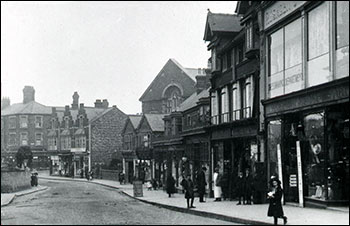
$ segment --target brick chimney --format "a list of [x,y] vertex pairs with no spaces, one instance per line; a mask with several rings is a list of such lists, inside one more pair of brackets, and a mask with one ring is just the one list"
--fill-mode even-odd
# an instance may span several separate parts
[[31,86],[25,86],[23,90],[23,103],[25,104],[32,101],[35,101],[35,91],[33,87]]
[[84,103],[81,103],[79,109],[79,116],[81,114],[85,114],[85,110]]
[[110,103],[106,100],[108,99],[103,99],[102,106],[104,108],[108,108],[109,104]]
[[73,98],[72,109],[78,109],[79,103],[79,96],[77,92],[74,92],[73,96],[71,97]]
[[1,110],[6,108],[6,107],[10,106],[10,101],[9,97],[3,97],[1,101]]
[[69,105],[66,105],[65,107],[64,116],[69,116],[70,114],[70,109]]
[[96,99],[95,104],[94,102],[95,108],[102,108],[102,103],[100,99]]
[[202,91],[209,88],[210,86],[210,82],[209,78],[211,78],[207,75],[198,75],[194,78],[196,78],[196,83],[195,85],[197,93],[198,94]]

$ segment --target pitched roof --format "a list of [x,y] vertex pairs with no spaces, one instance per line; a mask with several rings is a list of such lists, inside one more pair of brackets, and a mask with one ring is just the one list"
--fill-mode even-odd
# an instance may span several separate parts
[[202,38],[206,41],[210,41],[212,37],[215,32],[238,32],[240,31],[242,27],[240,23],[241,17],[240,15],[214,13],[208,12],[207,16],[207,20],[206,24],[204,38]]
[[[88,107],[84,107],[85,109],[85,111],[90,122],[97,119],[98,118],[113,108],[100,108]],[[58,118],[60,122],[62,120],[64,115],[64,111],[65,111],[63,107],[57,107],[56,109]],[[76,119],[78,115],[78,109],[70,109],[70,112],[73,119]]]
[[144,117],[147,121],[150,126],[152,131],[164,132],[164,123],[163,119],[166,114],[144,114]]
[[128,115],[132,125],[134,128],[135,129],[137,128],[141,120],[142,116],[143,115]]
[[[183,82],[184,93],[185,97],[188,91],[189,87],[193,88],[195,83],[195,78],[193,78],[193,74],[191,70],[185,68],[178,63],[175,59],[171,58],[170,58],[160,71],[158,74],[147,88],[139,99],[139,101],[144,101],[151,100],[160,99],[163,91],[163,87],[164,87],[170,83],[170,81],[165,81],[165,78],[162,84],[158,84],[162,76],[165,74],[165,77],[173,75],[177,76],[171,78]],[[180,69],[181,74],[173,67],[171,67],[171,64],[176,65],[177,68]],[[165,69],[167,69],[166,73],[164,73]],[[164,82],[167,82],[166,85]],[[169,77],[168,80],[170,80]]]
[[196,106],[200,98],[209,97],[209,90],[210,88],[206,89],[208,90],[204,90],[197,94],[197,92],[195,92],[183,102],[180,105],[178,110],[182,112],[187,110],[191,108]]
[[48,107],[41,104],[37,102],[33,101],[32,101],[25,104],[21,103],[13,104],[1,110],[1,114],[2,116],[20,114],[45,114],[50,115],[52,112],[51,107]]

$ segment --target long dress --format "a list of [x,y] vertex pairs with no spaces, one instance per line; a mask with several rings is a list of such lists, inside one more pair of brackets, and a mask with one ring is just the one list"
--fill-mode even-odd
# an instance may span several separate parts
[[221,198],[222,192],[221,186],[217,186],[217,180],[219,175],[216,171],[213,176],[214,182],[214,187],[213,185],[214,193],[214,198]]

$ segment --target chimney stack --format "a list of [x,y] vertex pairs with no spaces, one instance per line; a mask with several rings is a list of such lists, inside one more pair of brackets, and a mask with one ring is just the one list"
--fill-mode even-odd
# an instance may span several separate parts
[[197,93],[198,94],[202,91],[209,88],[210,86],[210,82],[209,78],[211,77],[204,75],[198,75],[194,78],[196,78],[196,83],[195,85]]
[[106,100],[108,99],[103,99],[102,106],[104,108],[108,108],[109,104],[110,103]]
[[79,96],[77,92],[74,92],[73,96],[71,97],[73,98],[72,109],[78,109],[79,103]]
[[94,102],[95,108],[102,108],[102,103],[100,99],[96,99],[95,104]]
[[6,107],[10,106],[10,101],[9,97],[3,97],[1,101],[1,110],[6,108]]
[[25,86],[23,90],[23,102],[24,104],[28,103],[32,101],[35,101],[35,91],[33,87],[31,86]]

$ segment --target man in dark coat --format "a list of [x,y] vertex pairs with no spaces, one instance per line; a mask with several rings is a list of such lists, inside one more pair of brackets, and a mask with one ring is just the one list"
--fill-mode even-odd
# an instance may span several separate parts
[[237,205],[241,205],[241,199],[243,199],[243,204],[245,204],[244,187],[244,182],[243,173],[241,172],[239,172],[239,175],[236,182],[236,193],[238,197],[239,201],[237,204]]
[[169,199],[171,196],[171,194],[175,193],[175,180],[172,175],[168,175],[166,183],[166,191],[168,194]]
[[[193,206],[194,198],[194,185],[192,180],[191,179],[190,175],[187,175],[187,178],[183,179],[181,183],[185,191],[185,197],[187,201],[187,208],[196,208]],[[191,200],[191,206],[190,203],[190,198]]]
[[204,201],[204,197],[206,190],[206,186],[207,184],[205,176],[205,172],[207,169],[206,167],[202,167],[202,170],[198,173],[197,178],[197,185],[199,197],[200,198],[199,202],[206,202]]
[[267,215],[271,217],[274,217],[274,224],[277,225],[277,222],[278,218],[283,218],[285,225],[287,222],[287,218],[284,214],[282,207],[281,200],[283,192],[283,190],[281,187],[281,183],[277,178],[273,178],[270,182],[271,188],[272,186],[272,191],[268,193],[269,204],[268,213]]
[[246,174],[244,180],[244,187],[245,195],[245,199],[247,203],[245,204],[251,205],[251,199],[253,187],[253,179],[251,175],[250,176],[250,172],[249,169],[246,169]]

